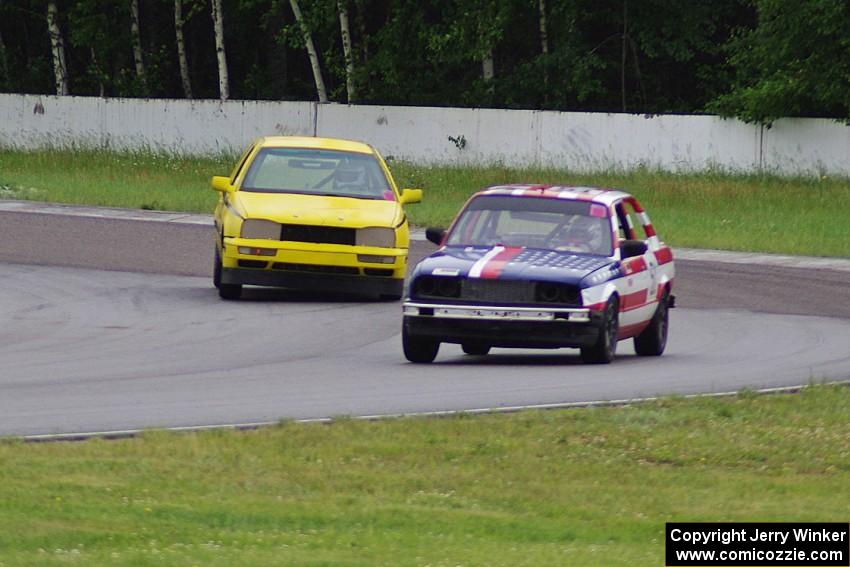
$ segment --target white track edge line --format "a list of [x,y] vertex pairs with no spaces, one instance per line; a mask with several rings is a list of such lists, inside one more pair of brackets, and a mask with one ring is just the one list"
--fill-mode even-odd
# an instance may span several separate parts
[[[466,414],[491,414],[510,413],[527,410],[571,409],[578,408],[623,406],[674,398],[693,399],[698,398],[729,397],[738,395],[743,391],[748,391],[745,387],[735,391],[642,397],[610,400],[602,400],[492,407],[456,410],[442,410],[386,414],[295,419],[291,420],[284,418],[274,421],[265,421],[222,424],[115,430],[86,432],[8,436],[7,439],[19,439],[27,442],[68,441],[80,441],[93,438],[103,438],[110,439],[133,438],[146,431],[193,432],[215,430],[248,430],[274,426],[289,421],[302,424],[317,423],[328,423],[346,419],[368,421],[421,417],[445,417]],[[749,390],[757,394],[793,393],[812,386],[812,382],[805,384]],[[850,386],[850,380],[838,380],[838,381],[814,383],[818,385],[835,385]]]

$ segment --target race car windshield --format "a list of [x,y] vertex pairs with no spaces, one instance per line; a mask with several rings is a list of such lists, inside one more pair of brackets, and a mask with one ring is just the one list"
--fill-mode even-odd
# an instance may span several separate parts
[[395,196],[377,160],[371,155],[325,150],[290,148],[264,148],[258,154],[247,171],[240,190],[251,192],[308,194],[373,199],[395,200]]
[[602,205],[584,201],[548,198],[529,198],[482,195],[471,201],[453,227],[446,241],[446,245],[490,247],[498,245],[547,249],[608,256],[612,255],[612,231],[607,209]]

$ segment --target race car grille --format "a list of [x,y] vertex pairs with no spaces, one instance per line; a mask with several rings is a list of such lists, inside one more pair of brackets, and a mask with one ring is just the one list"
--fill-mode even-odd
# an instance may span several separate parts
[[519,281],[487,279],[466,279],[462,283],[461,299],[490,303],[530,303],[534,301],[534,287],[528,281]]
[[394,274],[392,269],[375,268],[364,268],[364,274],[368,276],[386,277],[390,277]]
[[351,275],[359,275],[359,269],[355,267],[339,266],[329,266],[305,264],[287,263],[273,263],[273,269],[278,270],[320,273],[342,274]]
[[280,240],[285,241],[291,241],[317,243],[332,244],[355,245],[356,241],[356,230],[351,228],[318,226],[312,225],[304,225],[282,224]]
[[411,295],[415,298],[432,299],[455,302],[491,304],[554,305],[561,307],[581,305],[580,290],[576,287],[568,284],[517,280],[508,280],[425,276],[421,276],[413,282]]

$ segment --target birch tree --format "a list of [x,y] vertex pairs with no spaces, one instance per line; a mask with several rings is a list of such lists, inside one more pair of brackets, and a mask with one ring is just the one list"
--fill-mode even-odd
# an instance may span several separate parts
[[351,41],[347,0],[338,0],[338,8],[342,42],[346,69],[346,85],[348,102],[351,103],[356,99],[356,95],[354,81],[354,65]]
[[477,16],[476,20],[478,49],[481,54],[482,76],[488,93],[492,96],[495,92],[495,66],[494,62],[496,45],[501,38],[505,17],[505,7],[501,3],[490,0],[484,0],[470,9],[470,13]]
[[[0,30],[0,88],[4,87],[4,84],[8,78],[8,61],[6,53],[7,52],[6,47],[2,34],[2,30]],[[2,3],[0,3],[0,7],[2,7]]]
[[131,16],[131,38],[136,76],[145,91],[147,82],[141,42],[139,16],[139,4],[138,0],[131,0],[130,4]]
[[63,36],[58,21],[58,10],[55,0],[49,0],[47,7],[47,22],[53,57],[53,63],[56,94],[62,96],[69,95],[69,85],[66,61],[65,49]]
[[546,10],[546,0],[539,0],[539,31],[541,47],[541,52],[544,57],[549,54],[548,28]]
[[306,23],[297,0],[290,0],[290,4],[297,22],[302,33],[302,35],[311,65],[319,102],[324,103],[328,101],[324,82],[319,62],[318,54],[315,48],[310,30]]
[[6,48],[5,43],[2,36],[2,32],[0,32],[0,86],[2,86],[6,81],[8,77],[8,61],[6,53]]
[[185,43],[183,28],[185,22],[183,14],[183,9],[182,0],[174,0],[174,19],[179,69],[181,78],[181,83],[185,98],[192,99],[193,97],[186,54]]
[[492,82],[495,76],[494,57],[494,50],[491,48],[485,50],[482,59],[482,78],[489,84],[489,88],[492,92]]
[[628,42],[628,7],[627,0],[623,0],[623,27],[621,45],[621,74],[620,78],[622,111],[627,112],[626,101],[626,69]]
[[220,100],[225,101],[230,99],[228,70],[227,63],[224,39],[224,24],[221,0],[211,0],[212,12],[212,17],[214,26],[215,38],[215,44],[218,64],[219,84]]
[[93,69],[95,74],[97,78],[99,95],[102,99],[105,95],[105,87],[103,79],[103,73],[99,64],[96,52],[93,46],[90,49],[90,53],[92,64]]
[[549,68],[548,56],[549,52],[548,29],[546,9],[546,0],[539,0],[538,4],[539,12],[539,31],[541,51],[543,61],[544,104],[548,103]]

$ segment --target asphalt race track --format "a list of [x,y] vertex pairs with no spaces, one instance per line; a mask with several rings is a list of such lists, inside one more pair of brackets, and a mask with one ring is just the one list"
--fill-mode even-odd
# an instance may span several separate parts
[[[241,302],[221,302],[207,277],[212,261],[212,231],[206,224],[0,212],[0,317],[0,435],[32,435],[268,422],[284,418],[317,418],[542,405],[787,386],[850,378],[850,269],[818,270],[717,262],[679,261],[676,286],[679,308],[671,312],[671,334],[666,355],[657,359],[635,357],[629,341],[620,343],[618,358],[608,366],[582,366],[576,350],[543,351],[495,349],[486,357],[466,356],[455,345],[443,345],[435,365],[407,364],[400,347],[400,304],[345,297],[321,297],[260,288],[247,290]],[[416,241],[411,256],[422,256],[432,245]]]

